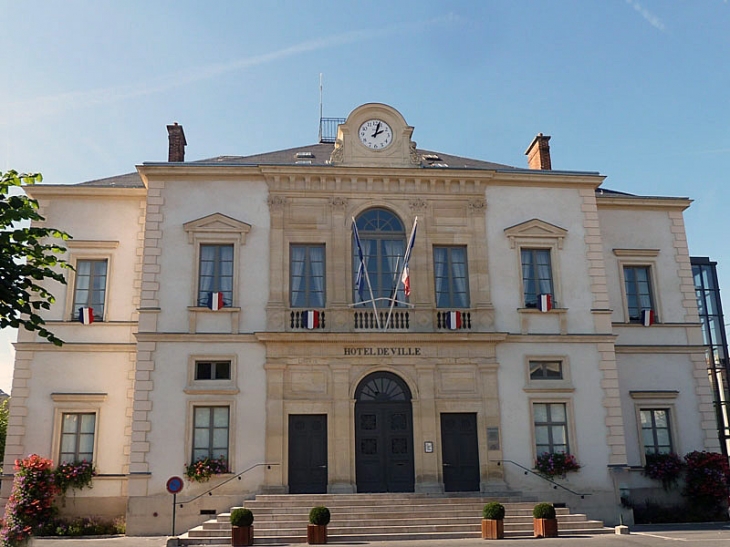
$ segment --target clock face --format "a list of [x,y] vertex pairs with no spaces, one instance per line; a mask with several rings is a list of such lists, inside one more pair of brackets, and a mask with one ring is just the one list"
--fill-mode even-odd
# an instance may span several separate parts
[[393,142],[393,135],[390,126],[384,121],[376,119],[372,119],[363,123],[359,129],[359,137],[362,143],[367,147],[374,150],[379,150],[387,147]]

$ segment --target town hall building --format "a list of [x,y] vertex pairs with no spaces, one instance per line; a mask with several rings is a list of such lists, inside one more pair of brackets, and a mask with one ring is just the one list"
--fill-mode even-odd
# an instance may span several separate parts
[[[230,476],[241,476],[178,511],[178,521],[189,527],[202,521],[201,509],[224,511],[260,493],[496,493],[511,491],[575,506],[592,517],[618,524],[621,496],[658,487],[640,473],[647,453],[720,449],[683,217],[689,198],[632,195],[603,188],[603,174],[551,169],[549,136],[537,135],[527,149],[527,167],[515,167],[420,149],[404,116],[386,104],[363,104],[337,125],[333,137],[308,146],[262,154],[184,161],[186,138],[181,125],[169,125],[169,161],[138,164],[134,173],[71,185],[42,184],[25,189],[39,204],[47,225],[71,233],[65,258],[74,266],[65,285],[47,283],[58,300],[45,315],[50,329],[66,343],[59,348],[26,331],[19,332],[5,462],[6,478],[15,459],[34,452],[57,461],[93,460],[97,473],[92,489],[76,492],[66,511],[126,516],[128,534],[168,533],[171,504],[166,484],[197,459],[223,458],[231,471],[204,483],[186,482],[180,498],[190,499]],[[556,479],[564,490],[526,471],[545,452],[573,454],[581,469]],[[2,497],[7,499],[11,480],[3,480]]]

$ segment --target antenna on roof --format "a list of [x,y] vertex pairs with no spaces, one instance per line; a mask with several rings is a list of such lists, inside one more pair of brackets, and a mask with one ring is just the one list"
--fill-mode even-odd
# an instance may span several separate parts
[[322,142],[322,130],[323,108],[323,76],[321,72],[319,75],[319,100],[320,98],[319,105],[320,120],[319,127],[319,142]]

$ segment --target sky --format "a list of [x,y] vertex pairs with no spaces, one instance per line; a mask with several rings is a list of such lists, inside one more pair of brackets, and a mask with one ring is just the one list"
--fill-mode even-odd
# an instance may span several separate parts
[[[603,187],[635,194],[688,197],[695,201],[684,214],[691,254],[717,260],[721,287],[730,292],[730,243],[728,235],[730,140],[730,3],[725,0],[623,0],[319,1],[75,0],[0,0],[0,74],[0,169],[42,173],[46,183],[69,184],[131,172],[144,161],[167,161],[167,123],[180,122],[187,138],[187,161],[225,155],[248,155],[317,143],[322,74],[322,112],[325,117],[345,117],[359,105],[376,101],[394,106],[415,129],[413,138],[421,148],[526,168],[525,150],[539,131],[550,137],[553,170],[598,171],[607,177]],[[0,331],[0,389],[10,392],[15,331]]]

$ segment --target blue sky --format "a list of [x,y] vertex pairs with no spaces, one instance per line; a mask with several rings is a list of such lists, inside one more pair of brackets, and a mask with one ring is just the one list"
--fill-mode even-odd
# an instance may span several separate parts
[[[639,194],[691,197],[695,202],[685,215],[691,254],[717,259],[723,288],[730,290],[730,245],[727,234],[730,197],[726,165],[730,162],[730,69],[730,3],[726,0],[631,0],[341,1],[337,3],[308,1],[67,1],[0,0],[0,74],[0,170],[40,171],[47,183],[74,183],[133,171],[136,163],[167,160],[167,124],[177,121],[185,127],[188,160],[224,155],[246,155],[315,143],[318,129],[320,72],[324,80],[324,116],[343,117],[363,102],[384,102],[398,109],[415,129],[413,139],[423,148],[517,166],[526,167],[524,150],[538,131],[550,135],[553,169],[597,171],[607,176],[604,187]],[[10,391],[12,330],[0,333],[0,389]]]

